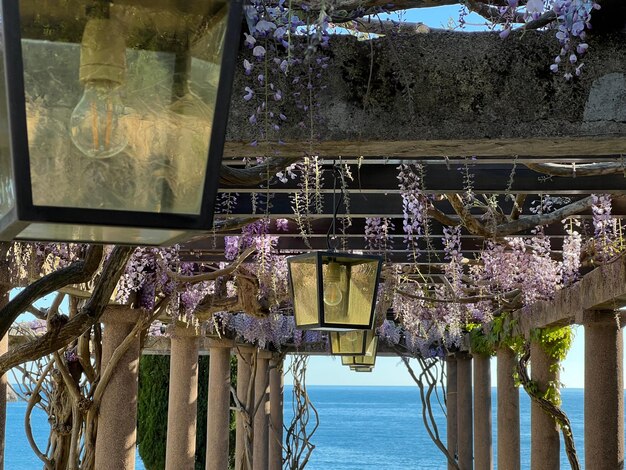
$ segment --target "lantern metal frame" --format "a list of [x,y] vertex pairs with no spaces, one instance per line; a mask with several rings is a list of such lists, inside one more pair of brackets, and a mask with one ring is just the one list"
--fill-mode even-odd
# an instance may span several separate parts
[[350,366],[350,370],[356,372],[365,373],[369,373],[373,372],[374,367],[372,366]]
[[[8,240],[19,239],[19,234],[32,223],[42,223],[146,229],[159,229],[181,231],[186,233],[166,241],[162,245],[175,243],[211,229],[213,222],[214,208],[217,192],[233,83],[236,67],[236,57],[238,52],[243,12],[243,0],[230,0],[225,38],[225,47],[222,59],[215,109],[215,118],[211,132],[201,207],[198,214],[183,214],[129,211],[34,205],[31,182],[29,147],[28,142],[20,24],[19,1],[1,1],[3,43],[5,48],[4,60],[6,87],[7,101],[10,141],[10,157],[14,185],[15,205],[0,220],[0,239]],[[74,242],[93,242],[93,240],[70,240]],[[122,241],[114,241],[118,244],[132,244]]]
[[[307,259],[314,258],[317,268],[317,290],[318,312],[318,322],[305,325],[297,325],[297,329],[306,330],[350,331],[353,330],[372,330],[375,318],[376,295],[382,269],[383,257],[376,255],[363,255],[350,253],[331,251],[316,251],[290,257],[287,258],[288,268],[289,289],[292,300],[295,298],[293,282],[291,276],[291,263]],[[374,290],[374,295],[367,325],[361,325],[333,323],[325,322],[323,280],[323,258],[345,258],[357,260],[361,259],[367,262],[378,261],[375,278],[376,284]],[[294,316],[296,315],[294,304]]]
[[[366,355],[369,343],[374,340],[375,334],[373,330],[352,330],[350,331],[331,331],[329,334],[329,339],[330,345],[331,355],[340,356],[345,356]],[[333,337],[338,337],[352,332],[362,335],[362,337],[356,341],[361,341],[361,345],[360,352],[350,351],[352,352],[342,352],[340,347],[337,351],[333,346]]]

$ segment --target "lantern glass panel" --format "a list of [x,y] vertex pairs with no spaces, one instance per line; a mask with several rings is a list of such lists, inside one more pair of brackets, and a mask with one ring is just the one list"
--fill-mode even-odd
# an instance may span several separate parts
[[[215,167],[208,158],[216,112],[222,60],[226,45],[226,32],[231,4],[229,0],[121,0],[113,3],[90,0],[18,0],[19,10],[29,167],[27,184],[34,208],[62,208],[182,216],[162,230],[154,223],[146,229],[98,227],[99,219],[80,225],[52,219],[33,222],[30,227],[14,236],[23,239],[98,241],[155,244],[182,237],[189,229],[179,229],[180,225],[188,225],[206,211],[208,180],[216,181]],[[3,177],[7,174],[6,152],[3,147],[0,167]],[[6,212],[4,190],[1,186],[0,216]],[[3,119],[7,108],[0,103],[0,113]],[[0,135],[0,147],[6,145]]]
[[349,267],[338,262],[333,262],[322,265],[324,314],[325,323],[350,324],[348,305],[349,293]]
[[20,237],[27,240],[65,240],[78,242],[88,240],[106,240],[110,243],[122,243],[136,245],[158,245],[185,235],[184,231],[171,230],[147,229],[128,227],[65,224],[33,223],[28,226],[21,232]]
[[[15,191],[13,183],[13,171],[11,162],[10,141],[10,136],[8,116],[7,98],[6,93],[0,93],[0,217],[7,215],[15,206]],[[4,60],[0,60],[0,90],[6,90],[6,85]],[[0,36],[0,45],[3,55],[5,43],[4,38]]]
[[369,366],[369,365],[373,366],[375,363],[376,356],[374,355],[368,356],[365,355],[361,356],[355,356],[353,360],[354,365],[362,365]]
[[342,356],[342,365],[355,366],[374,366],[375,364],[377,348],[378,341],[378,337],[374,335],[374,339],[368,344],[366,355]]
[[[380,259],[364,259],[336,256],[323,256],[324,309],[324,324],[330,328],[334,325],[340,326],[370,329],[373,321],[373,310]],[[336,289],[341,292],[341,302],[334,305],[327,301],[329,288]],[[339,266],[339,277],[333,279],[331,266],[335,263]]]
[[375,356],[377,352],[378,340],[378,336],[375,335],[373,331],[371,331],[369,335],[368,333],[366,347],[364,355],[367,356]]
[[319,324],[318,279],[318,266],[316,256],[309,256],[296,259],[290,259],[288,262],[294,308],[296,322],[298,327]]
[[366,330],[352,330],[354,331],[338,332],[330,332],[330,338],[331,354],[338,355],[361,355],[366,353],[366,345],[367,339],[370,335],[373,336],[373,332]]

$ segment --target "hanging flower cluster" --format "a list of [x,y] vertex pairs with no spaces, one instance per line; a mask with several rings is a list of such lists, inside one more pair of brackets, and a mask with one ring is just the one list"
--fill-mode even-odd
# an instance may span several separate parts
[[179,267],[178,246],[177,245],[167,248],[140,247],[135,250],[118,284],[116,295],[116,300],[121,303],[128,303],[132,295],[137,294],[140,306],[149,309],[154,308],[157,291],[170,295],[176,290],[176,283],[168,276],[167,271],[177,272]]
[[258,138],[262,141],[274,140],[281,143],[279,132],[283,123],[288,120],[283,104],[285,97],[280,83],[286,83],[286,77],[290,76],[292,85],[302,84],[303,92],[296,92],[293,97],[298,108],[308,112],[315,105],[310,98],[310,91],[315,88],[323,70],[327,68],[327,58],[322,56],[314,56],[318,49],[327,47],[329,42],[329,19],[323,8],[314,24],[308,24],[289,8],[289,4],[282,0],[277,3],[270,3],[263,0],[253,0],[246,10],[246,19],[250,33],[244,33],[245,37],[244,45],[251,51],[251,57],[244,59],[242,64],[245,74],[251,77],[252,81],[244,88],[243,100],[255,102],[256,106],[249,118],[249,123],[258,129]]
[[[272,222],[268,219],[263,219],[245,226],[242,230],[242,235],[225,237],[225,257],[230,260],[234,260],[242,251],[249,247],[255,247],[254,263],[248,264],[248,269],[255,275],[259,282],[259,296],[267,300],[272,309],[277,307],[283,299],[288,296],[287,275],[287,263],[284,256],[278,256],[276,252],[278,241],[278,236],[270,234],[270,227]],[[280,219],[276,223],[278,229],[284,230],[288,223],[285,219]]]
[[389,345],[397,345],[400,343],[402,336],[402,327],[398,325],[392,321],[386,319],[376,331],[380,340],[383,341]]
[[65,268],[77,260],[83,257],[86,249],[86,245],[71,243],[38,243],[15,242],[11,244],[7,254],[6,259],[10,261],[9,267],[11,279],[17,283],[21,281],[28,281],[41,275],[46,275],[58,269]]
[[275,347],[278,351],[285,345],[294,343],[295,322],[292,316],[287,316],[279,314],[273,314],[263,318],[254,317],[241,312],[240,314],[228,315],[228,320],[224,325],[225,328],[230,330],[234,333],[236,338],[257,346],[261,348]]
[[617,241],[618,237],[617,220],[611,216],[612,206],[610,195],[592,195],[593,201],[592,211],[594,231],[595,253],[595,259],[599,262],[605,262],[609,260],[618,253]]
[[448,262],[444,268],[445,274],[449,281],[455,295],[461,295],[464,284],[462,279],[463,273],[463,257],[461,243],[461,226],[444,227],[443,232],[443,242],[445,258]]
[[393,249],[393,242],[392,233],[395,229],[392,219],[386,217],[380,218],[365,218],[365,237],[367,249],[372,251],[379,252],[386,254],[388,250]]
[[419,239],[426,232],[428,220],[428,212],[429,202],[423,191],[424,187],[423,179],[424,175],[424,169],[422,165],[417,163],[412,163],[408,164],[403,164],[398,167],[399,172],[397,177],[401,194],[403,206],[403,230],[405,234],[405,242],[415,260],[420,252],[418,244]]
[[[497,29],[500,38],[504,39],[509,37],[516,25],[523,25],[519,28],[546,28],[552,21],[556,19],[556,38],[560,46],[560,51],[550,66],[550,70],[555,73],[562,72],[564,78],[568,80],[581,75],[584,65],[583,58],[589,47],[587,40],[587,31],[591,29],[591,15],[593,10],[601,8],[599,2],[595,0],[528,0],[524,2],[519,0],[506,0],[501,6],[495,7],[490,5],[485,7],[486,11],[480,13],[490,21],[486,25],[491,29]],[[467,10],[462,8],[459,21],[460,26],[464,27]]]
[[514,290],[519,290],[525,304],[531,303],[537,300],[551,298],[555,291],[561,287],[561,263],[552,259],[549,237],[539,234],[526,241],[521,237],[507,238],[505,243],[489,242],[481,257],[483,265],[474,267],[472,273],[476,281],[489,282],[491,291],[495,294],[503,295]]
[[557,16],[558,26],[556,37],[562,47],[550,68],[553,72],[564,71],[563,75],[566,80],[570,80],[575,76],[581,75],[584,64],[581,60],[589,48],[586,39],[586,30],[591,29],[591,11],[601,8],[595,0],[554,0],[552,7]]
[[580,277],[581,258],[582,248],[582,236],[578,230],[580,223],[577,219],[571,218],[562,221],[566,235],[563,242],[562,281],[564,286],[568,286],[577,281]]

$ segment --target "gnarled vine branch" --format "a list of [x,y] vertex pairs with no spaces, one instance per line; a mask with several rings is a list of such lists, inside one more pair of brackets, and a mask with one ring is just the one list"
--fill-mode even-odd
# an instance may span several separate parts
[[15,365],[50,354],[64,347],[85,332],[99,320],[110,300],[118,281],[122,274],[134,248],[126,246],[122,247],[115,247],[111,253],[96,283],[91,296],[76,316],[68,320],[60,321],[43,335],[32,340],[27,343],[16,348],[0,357],[0,375],[4,374]]
[[524,352],[518,362],[518,375],[521,383],[527,393],[533,402],[539,406],[548,414],[554,418],[561,430],[565,444],[566,452],[568,459],[573,470],[580,470],[580,465],[575,446],[571,424],[567,416],[564,411],[549,400],[545,398],[538,392],[534,383],[530,378],[528,374],[527,364],[530,357],[530,346],[526,342]]
[[28,310],[35,301],[64,287],[71,284],[77,284],[86,282],[90,280],[96,272],[100,264],[103,254],[103,247],[100,245],[93,245],[88,249],[84,259],[73,263],[66,267],[55,271],[35,281],[26,287],[0,310],[0,338],[4,337],[15,320],[20,314]]

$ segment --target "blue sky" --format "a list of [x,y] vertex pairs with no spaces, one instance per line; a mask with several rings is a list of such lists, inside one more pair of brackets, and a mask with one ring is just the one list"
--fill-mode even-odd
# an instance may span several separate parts
[[[420,22],[437,29],[446,29],[457,28],[460,9],[460,5],[448,5],[439,7],[416,9],[405,12],[400,12],[389,15],[381,15],[381,17],[408,22]],[[486,23],[485,19],[475,13],[471,13],[465,17],[466,25],[465,31],[481,31],[486,29],[485,25]]]
[[[396,357],[379,357],[376,361],[376,367],[372,373],[358,373],[349,371],[347,367],[341,365],[341,359],[332,357],[312,356],[309,361],[306,378],[308,385],[334,385],[357,386],[415,386],[402,361]],[[563,370],[561,376],[561,380],[567,388],[584,388],[584,332],[583,327],[577,326],[575,330],[575,338],[572,348],[563,364]],[[496,370],[497,362],[494,357],[491,364],[492,368],[492,385],[496,387]],[[291,383],[292,378],[289,376],[285,378],[285,383]]]

